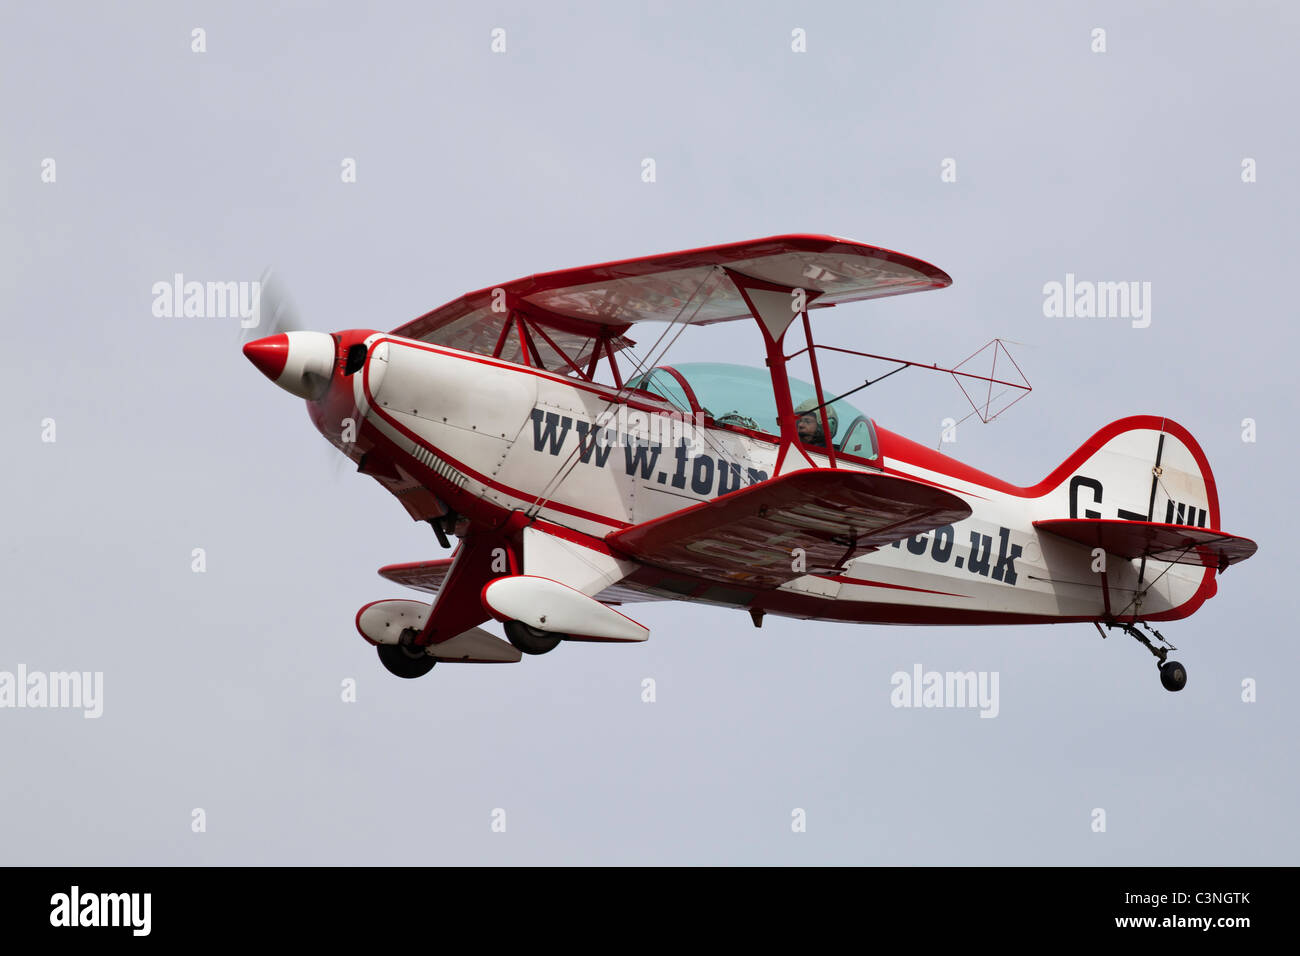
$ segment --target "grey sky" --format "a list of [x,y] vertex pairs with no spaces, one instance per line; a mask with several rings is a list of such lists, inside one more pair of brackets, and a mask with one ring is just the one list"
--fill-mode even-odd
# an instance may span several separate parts
[[[0,15],[0,312],[4,317],[4,598],[0,669],[103,671],[104,713],[1,709],[0,862],[17,864],[480,863],[1297,864],[1293,610],[1296,311],[1289,292],[1297,234],[1297,7],[1292,4],[838,4],[458,5],[168,4],[6,5]],[[1202,443],[1219,483],[1223,527],[1261,545],[1194,618],[1165,627],[1191,677],[1180,695],[1162,691],[1150,656],[1125,636],[1101,642],[1091,627],[885,628],[770,619],[757,631],[742,612],[675,604],[637,606],[653,637],[643,646],[570,645],[514,666],[442,666],[418,682],[390,679],[352,625],[362,603],[406,594],[374,574],[381,564],[441,556],[431,533],[323,442],[298,401],[274,388],[241,357],[236,320],[154,318],[151,287],[178,272],[201,281],[250,280],[274,263],[312,327],[389,329],[464,292],[534,272],[791,231],[839,234],[916,255],[951,273],[952,289],[839,308],[818,318],[820,341],[928,361],[956,362],[997,335],[1008,339],[1035,392],[995,425],[963,424],[950,454],[1016,483],[1035,483],[1107,421],[1135,413],[1167,414]],[[970,411],[951,380],[910,370],[854,399],[885,427],[934,445],[941,419]],[[890,674],[924,668],[999,672],[1000,715],[890,707]],[[1043,284],[1079,278],[1152,282],[1152,323],[1043,317]],[[758,338],[727,325],[684,334],[673,359],[762,362]],[[825,374],[850,388],[872,371],[841,361]],[[339,181],[344,157],[357,159],[358,182]],[[207,53],[190,52],[192,28],[206,29]],[[1258,680],[1258,703],[1241,702],[1243,679]],[[1240,181],[1244,157],[1257,160],[1258,183]],[[506,53],[489,51],[492,28],[506,29]],[[792,809],[807,810],[807,833],[791,833]],[[657,681],[657,703],[640,702],[644,677]],[[792,29],[807,30],[807,53],[791,52]],[[207,572],[191,572],[191,549],[206,549]],[[490,831],[492,809],[507,810],[507,832]],[[1094,27],[1106,29],[1107,52],[1090,52]],[[1091,832],[1093,807],[1107,811],[1106,833]],[[190,832],[193,808],[207,812],[207,832]],[[644,157],[655,158],[657,182],[640,181]],[[957,160],[957,182],[939,180],[946,157]],[[44,158],[57,161],[57,182],[40,181]],[[345,678],[357,680],[357,702],[340,701]],[[44,418],[56,420],[57,442],[40,441]],[[1241,441],[1246,417],[1257,420],[1258,442]]]

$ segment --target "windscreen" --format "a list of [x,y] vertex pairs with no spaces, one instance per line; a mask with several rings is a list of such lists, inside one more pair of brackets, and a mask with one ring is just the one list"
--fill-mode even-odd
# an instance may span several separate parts
[[[779,429],[771,379],[766,369],[720,363],[685,363],[656,369],[636,381],[635,385],[662,396],[687,413],[694,410],[686,392],[672,372],[676,372],[689,388],[700,408],[722,425],[733,425],[777,436]],[[855,456],[870,459],[876,457],[872,430],[868,418],[847,401],[840,400],[826,406],[835,448]],[[797,412],[806,412],[816,418],[816,392],[811,384],[791,378],[789,382],[792,401]],[[829,398],[837,394],[827,385],[823,394]],[[819,433],[809,444],[822,444]],[[820,422],[816,422],[816,431],[821,432]]]

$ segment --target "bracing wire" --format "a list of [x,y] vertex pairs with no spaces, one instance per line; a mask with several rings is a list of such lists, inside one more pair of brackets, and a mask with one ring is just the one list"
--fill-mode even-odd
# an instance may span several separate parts
[[[709,275],[702,280],[648,351],[644,360],[638,360],[623,384],[612,398],[605,400],[605,406],[597,416],[587,440],[594,442],[598,440],[598,432],[610,411],[632,391],[631,384],[649,368],[654,368],[693,320],[715,289],[711,288],[699,301],[689,319],[682,323],[682,318],[703,289],[725,273],[720,267],[715,266],[710,269]],[[575,447],[559,465],[552,477],[529,505],[526,515],[531,521],[557,492],[559,487],[577,465],[583,446],[581,438]],[[660,345],[671,332],[672,336],[661,349]]]

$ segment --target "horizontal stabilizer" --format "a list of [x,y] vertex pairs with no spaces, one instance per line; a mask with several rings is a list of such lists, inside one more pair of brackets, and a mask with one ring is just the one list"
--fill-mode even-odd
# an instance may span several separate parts
[[771,589],[806,574],[837,573],[851,557],[968,517],[972,508],[958,496],[922,482],[882,474],[823,469],[792,472],[606,536],[607,543],[613,548],[646,563],[721,582]]
[[1205,528],[1171,524],[1108,519],[1054,519],[1034,522],[1036,528],[1090,547],[1099,547],[1111,554],[1128,559],[1145,558],[1162,562],[1210,567],[1220,571],[1253,555],[1257,549],[1256,543],[1249,539]]
[[383,577],[398,584],[435,594],[439,591],[452,565],[452,559],[439,559],[428,561],[389,565],[379,569],[378,573]]

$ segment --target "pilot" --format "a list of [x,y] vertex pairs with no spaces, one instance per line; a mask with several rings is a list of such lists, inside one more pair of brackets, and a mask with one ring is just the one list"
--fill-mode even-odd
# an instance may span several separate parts
[[[796,407],[798,437],[803,444],[826,447],[828,443],[823,431],[821,412],[816,399],[807,399]],[[825,411],[831,439],[835,436],[838,426],[838,420],[834,407],[826,406]]]

